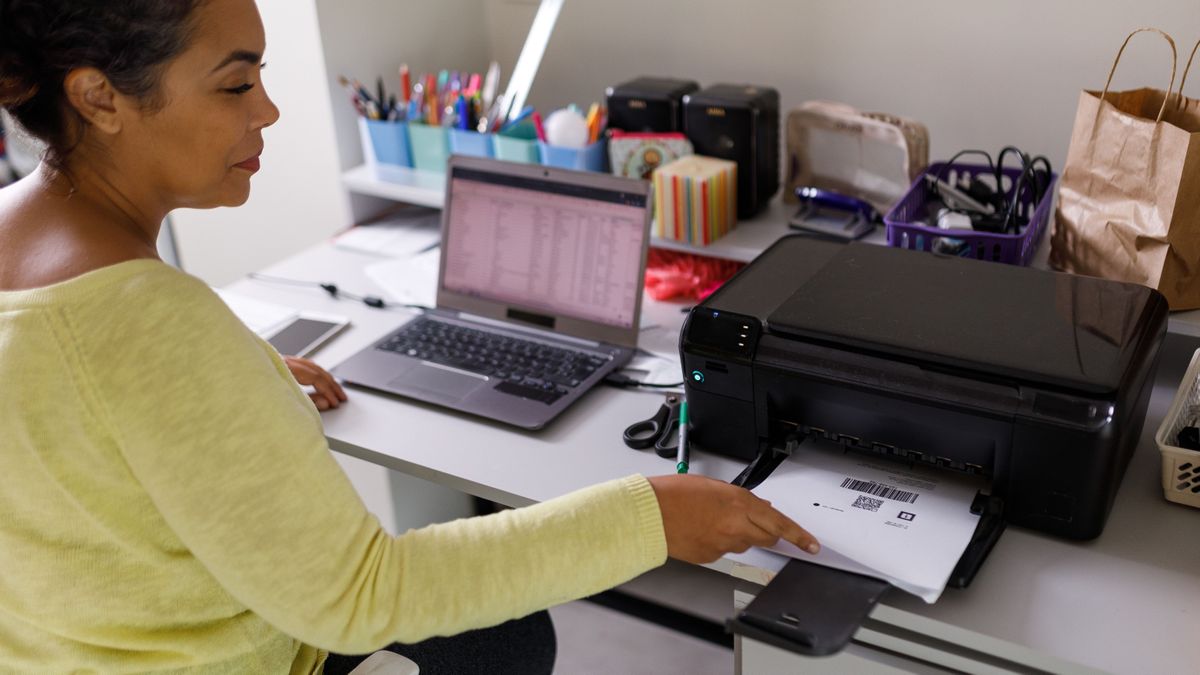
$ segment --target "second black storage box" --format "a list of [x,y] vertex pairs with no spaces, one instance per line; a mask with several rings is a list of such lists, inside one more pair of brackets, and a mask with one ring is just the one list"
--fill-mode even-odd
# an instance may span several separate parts
[[772,88],[749,85],[717,84],[684,96],[684,131],[694,146],[696,154],[731,160],[737,162],[738,178],[737,204],[739,218],[750,218],[764,207],[779,188],[780,176],[779,148],[780,109],[778,92]]

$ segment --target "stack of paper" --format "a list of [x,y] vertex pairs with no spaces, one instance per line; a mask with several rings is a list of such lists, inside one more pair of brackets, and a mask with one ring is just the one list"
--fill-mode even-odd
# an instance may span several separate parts
[[389,298],[398,302],[433,307],[436,302],[437,278],[440,260],[440,248],[434,248],[417,255],[373,264],[366,267],[364,271],[368,277],[382,288]]
[[213,289],[239,319],[252,331],[261,336],[270,334],[291,321],[299,315],[299,311],[293,308],[249,297],[226,290],[213,288]]
[[822,543],[819,555],[810,555],[783,541],[773,549],[784,555],[886,580],[930,603],[936,602],[975,531],[979,518],[969,510],[982,481],[967,477],[903,464],[856,453],[844,453],[832,442],[807,440],[754,491],[813,534]]
[[336,247],[393,258],[400,258],[414,255],[437,245],[440,240],[440,211],[423,207],[407,206],[371,223],[354,227],[338,236],[334,243]]

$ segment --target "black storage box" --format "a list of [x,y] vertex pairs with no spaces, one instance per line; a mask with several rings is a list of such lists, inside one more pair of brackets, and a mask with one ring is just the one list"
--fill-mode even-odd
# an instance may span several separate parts
[[681,132],[683,128],[682,98],[687,94],[696,91],[699,87],[695,81],[649,77],[641,77],[607,89],[608,127],[629,132]]
[[736,161],[738,174],[737,208],[739,218],[751,218],[764,207],[779,188],[780,178],[779,146],[780,108],[778,92],[772,88],[749,85],[718,84],[687,95],[683,98],[684,110],[684,130],[697,154]]

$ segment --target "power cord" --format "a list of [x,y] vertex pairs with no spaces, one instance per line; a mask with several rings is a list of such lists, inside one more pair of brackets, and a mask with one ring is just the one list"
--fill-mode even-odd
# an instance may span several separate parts
[[391,309],[400,307],[419,310],[429,310],[430,308],[421,304],[390,302],[380,297],[372,295],[361,296],[341,290],[337,285],[331,282],[315,282],[275,277],[252,272],[248,278],[271,283],[322,289],[331,297],[337,299],[346,299],[361,302],[367,306],[378,309]]
[[[1002,148],[995,162],[989,153],[976,149],[962,150],[941,166],[940,171],[930,180],[932,192],[947,206],[945,213],[960,214],[969,218],[970,228],[980,231],[1002,233],[1017,233],[1028,223],[1018,213],[1022,194],[1029,193],[1034,205],[1040,203],[1050,186],[1052,171],[1048,158],[1040,155],[1032,157],[1012,145]],[[954,162],[966,155],[977,155],[984,158],[995,182],[994,188],[974,178],[963,187],[960,177],[954,181],[959,185],[950,185],[945,179]],[[1021,169],[1010,190],[1005,190],[1004,162],[1009,154],[1015,154],[1021,162]],[[942,194],[942,188],[954,194]],[[939,226],[948,227],[940,224],[942,218],[939,214]]]

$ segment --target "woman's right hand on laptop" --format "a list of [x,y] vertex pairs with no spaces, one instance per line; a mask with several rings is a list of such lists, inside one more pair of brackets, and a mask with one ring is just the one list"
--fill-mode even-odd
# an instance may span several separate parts
[[771,547],[781,538],[812,554],[819,550],[819,544],[813,536],[792,520],[746,489],[703,476],[675,474],[648,478],[656,494],[661,511],[669,557],[692,563],[711,562],[730,552],[743,552],[752,546]]

